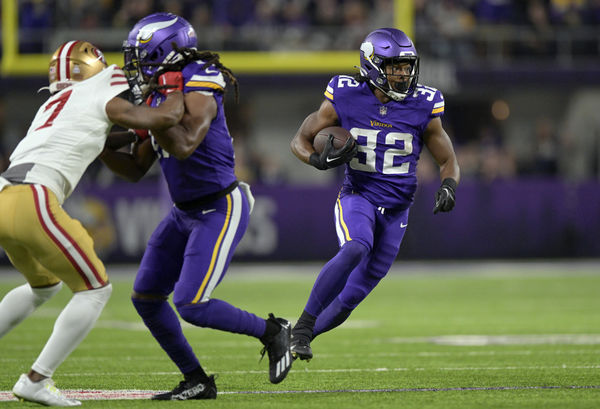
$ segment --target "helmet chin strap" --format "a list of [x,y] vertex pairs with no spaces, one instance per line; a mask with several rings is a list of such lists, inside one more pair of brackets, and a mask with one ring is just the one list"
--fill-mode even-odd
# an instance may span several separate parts
[[63,81],[59,81],[61,82],[56,81],[52,83],[47,87],[43,87],[41,88],[37,91],[38,93],[43,90],[49,90],[50,94],[53,95],[58,92],[63,90],[73,85],[73,84],[78,81],[70,80],[67,80]]
[[407,95],[407,94],[397,92],[390,89],[386,90],[380,86],[377,85],[370,81],[371,83],[372,84],[386,95],[395,101],[401,101],[405,99]]
[[388,95],[393,99],[397,101],[400,101],[405,99],[408,95],[408,91],[410,87],[407,87],[406,91],[404,92],[397,91],[391,83],[389,79],[387,79],[387,82],[389,90],[385,93]]
[[407,95],[408,94],[401,93],[394,91],[388,91],[387,95],[388,95],[393,99],[397,101],[401,101],[405,99]]
[[380,78],[384,78],[388,86],[387,90],[382,87],[382,86],[377,84],[376,81],[369,80],[369,82],[381,91],[386,95],[395,101],[401,101],[405,99],[407,95],[406,93],[401,93],[393,90],[388,79],[386,74],[377,66],[373,64],[373,66],[380,74]]
[[[362,76],[368,79],[368,82],[378,89],[387,96],[396,101],[401,101],[406,98],[407,94],[400,93],[393,91],[389,89],[387,90],[377,84],[368,77],[366,72],[361,67],[355,66],[354,67],[354,68],[358,68]],[[379,72],[381,72],[375,65],[374,67],[378,69]]]

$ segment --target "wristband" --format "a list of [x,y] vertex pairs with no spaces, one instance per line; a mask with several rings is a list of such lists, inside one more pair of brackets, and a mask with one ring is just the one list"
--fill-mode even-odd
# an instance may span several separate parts
[[451,178],[445,178],[442,182],[441,186],[451,188],[453,192],[455,192],[457,187],[457,183],[455,179]]
[[309,163],[316,168],[320,170],[324,170],[327,168],[323,166],[320,159],[320,154],[316,152],[315,152],[311,154],[309,158]]

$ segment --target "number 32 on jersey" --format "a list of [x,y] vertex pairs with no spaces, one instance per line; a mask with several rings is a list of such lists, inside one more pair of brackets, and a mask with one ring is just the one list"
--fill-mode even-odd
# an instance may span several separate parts
[[[391,175],[407,174],[410,169],[410,161],[401,162],[403,157],[413,154],[413,135],[408,133],[392,132],[385,134],[384,144],[377,146],[378,137],[383,130],[372,129],[352,128],[350,131],[356,140],[358,148],[358,155],[349,164],[352,169],[367,172],[378,172]],[[398,147],[403,145],[403,149]]]

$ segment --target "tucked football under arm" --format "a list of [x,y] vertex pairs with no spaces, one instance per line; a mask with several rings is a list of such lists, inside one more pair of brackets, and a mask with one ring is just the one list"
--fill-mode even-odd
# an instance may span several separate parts
[[310,164],[310,157],[315,151],[313,147],[313,141],[317,133],[326,127],[338,125],[339,121],[337,114],[331,102],[327,100],[324,100],[318,110],[308,115],[294,136],[291,142],[291,150],[299,159],[305,163]]

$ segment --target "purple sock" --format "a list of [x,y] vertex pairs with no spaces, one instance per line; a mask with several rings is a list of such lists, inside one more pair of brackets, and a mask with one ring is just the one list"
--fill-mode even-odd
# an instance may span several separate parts
[[211,328],[236,333],[244,334],[259,338],[265,333],[266,323],[264,319],[241,309],[237,308],[226,302],[218,299],[211,299],[207,302],[196,304],[189,304],[182,306],[176,306],[180,315],[184,320],[197,326]]
[[338,295],[342,291],[351,272],[359,263],[362,259],[366,258],[368,251],[367,247],[356,241],[349,241],[341,247],[337,254],[323,267],[316,280],[304,310],[314,316],[318,316]]
[[133,298],[132,301],[137,311],[152,334],[171,359],[177,366],[182,373],[188,373],[201,366],[191,347],[184,336],[177,316],[167,301],[160,301],[154,300],[150,301]]

